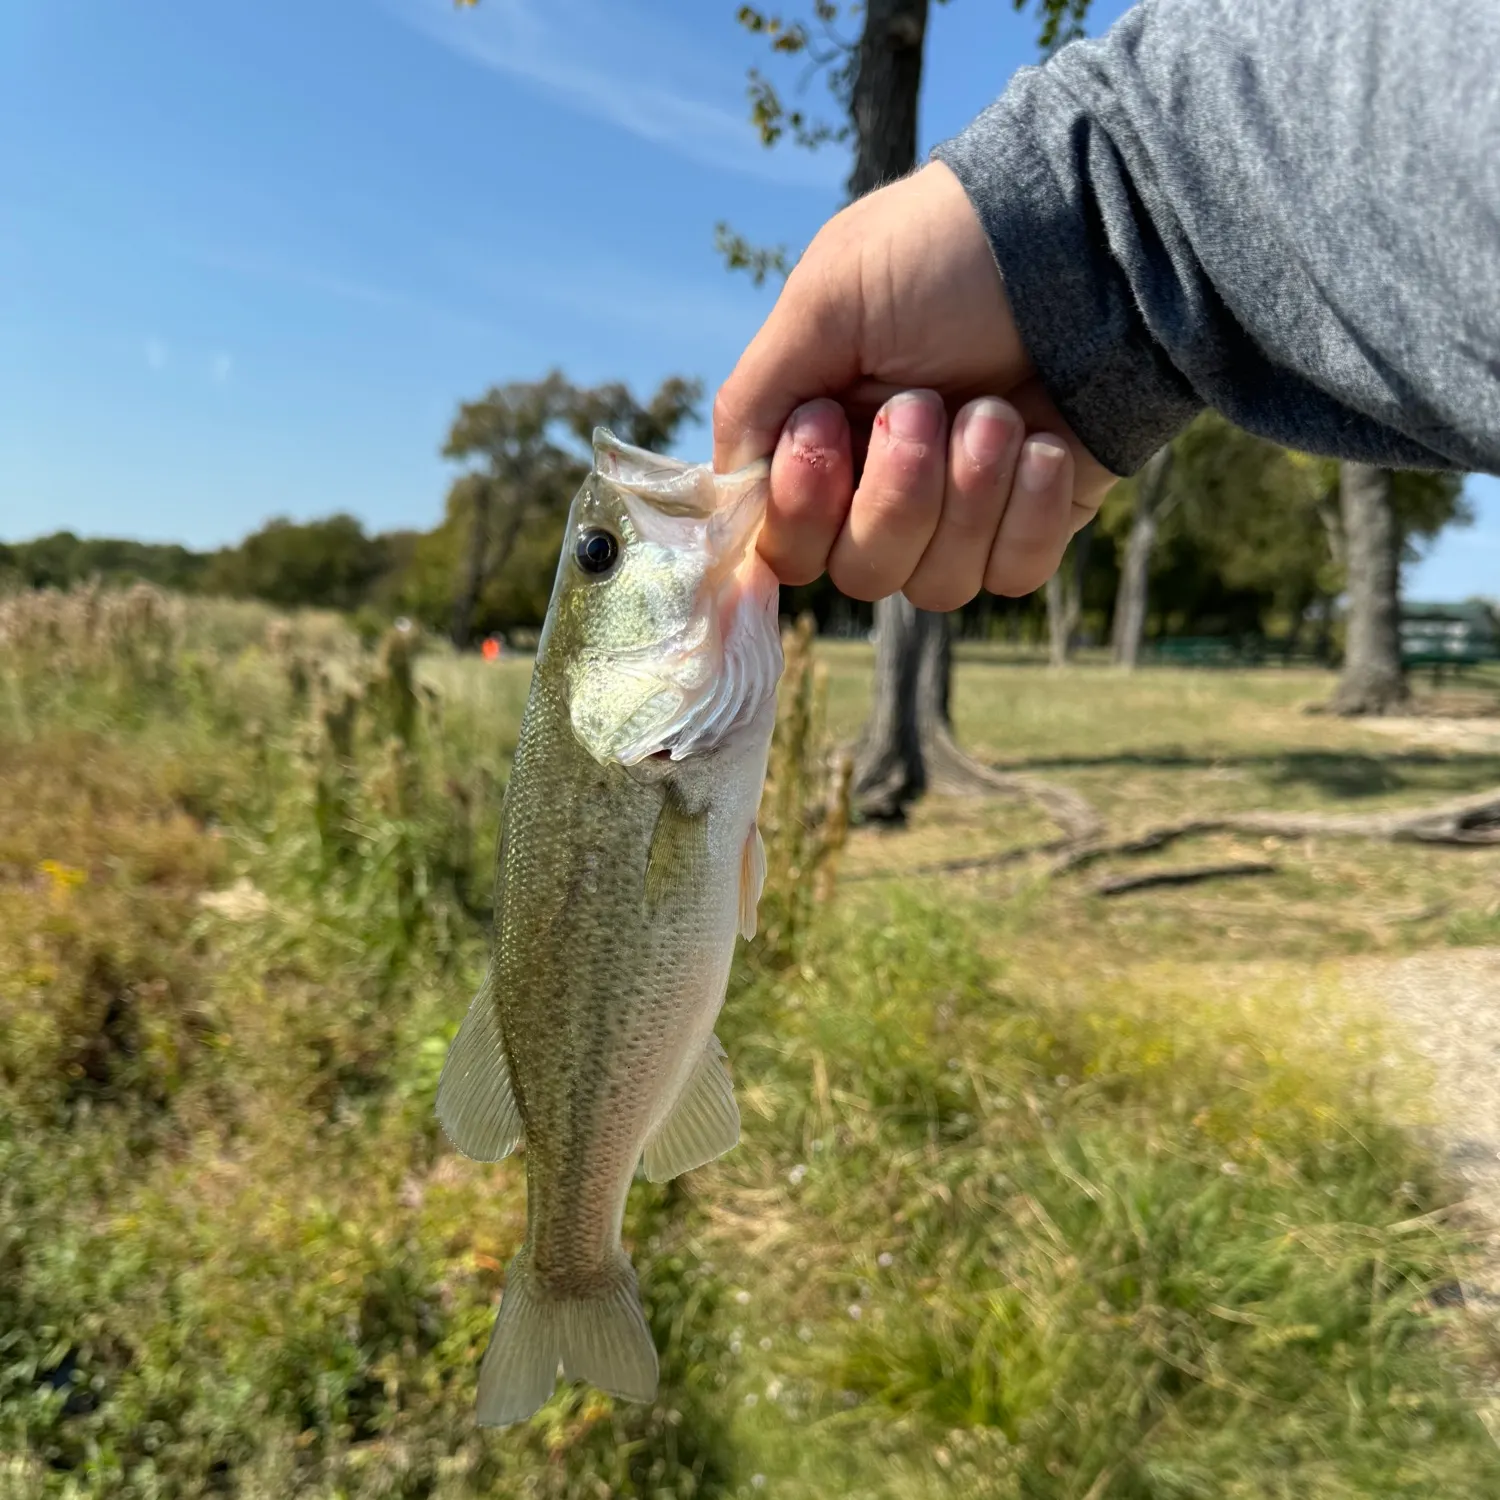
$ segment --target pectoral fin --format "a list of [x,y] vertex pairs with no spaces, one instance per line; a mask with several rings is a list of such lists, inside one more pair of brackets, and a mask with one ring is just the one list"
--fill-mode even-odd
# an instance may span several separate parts
[[757,824],[753,822],[742,850],[739,891],[739,932],[747,941],[756,934],[758,905],[765,883],[767,868],[764,842]]
[[644,1174],[650,1181],[666,1181],[713,1160],[731,1150],[739,1141],[740,1120],[723,1048],[716,1037],[711,1037],[674,1108],[646,1144],[643,1159]]
[[673,894],[696,889],[705,876],[708,853],[706,809],[694,813],[683,808],[675,792],[668,788],[665,793],[648,852],[644,884],[647,912],[653,915]]
[[523,1123],[515,1097],[500,1029],[498,1007],[493,992],[491,975],[487,974],[450,1048],[439,1081],[436,1110],[443,1131],[460,1151],[475,1160],[492,1161],[506,1157],[522,1141]]

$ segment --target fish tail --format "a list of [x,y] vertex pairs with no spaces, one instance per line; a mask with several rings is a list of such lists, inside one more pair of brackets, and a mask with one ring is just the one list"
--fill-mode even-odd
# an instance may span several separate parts
[[553,1394],[560,1365],[566,1377],[583,1380],[609,1393],[630,1400],[649,1401],[657,1394],[658,1368],[655,1347],[641,1306],[634,1270],[623,1250],[617,1251],[607,1286],[594,1296],[572,1299],[558,1298],[543,1289],[531,1268],[529,1248],[523,1248],[510,1265],[500,1312],[479,1373],[477,1413],[481,1426],[504,1426],[524,1420],[536,1412]]

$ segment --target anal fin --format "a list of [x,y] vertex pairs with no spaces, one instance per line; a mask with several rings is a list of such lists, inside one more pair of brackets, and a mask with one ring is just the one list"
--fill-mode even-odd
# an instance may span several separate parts
[[757,929],[758,904],[765,884],[767,866],[764,842],[757,823],[752,823],[742,851],[739,890],[739,933],[747,940],[753,938]]
[[509,1155],[522,1140],[523,1123],[513,1089],[499,1022],[491,975],[487,973],[451,1046],[440,1077],[435,1110],[445,1134],[462,1153],[476,1160],[495,1161]]
[[710,1037],[695,1069],[670,1113],[646,1143],[642,1161],[645,1177],[654,1182],[667,1181],[723,1155],[739,1143],[740,1119],[730,1076],[724,1062],[725,1052],[717,1037]]

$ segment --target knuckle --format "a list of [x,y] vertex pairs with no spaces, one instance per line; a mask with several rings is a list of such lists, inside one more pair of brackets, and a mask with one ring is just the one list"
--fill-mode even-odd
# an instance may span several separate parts
[[998,489],[992,488],[982,493],[950,493],[944,504],[942,522],[945,534],[951,536],[955,545],[964,549],[981,548],[987,554],[994,540],[997,528],[1003,517],[1005,496]]
[[947,612],[960,608],[971,600],[977,591],[977,586],[969,586],[962,580],[947,576],[928,579],[915,575],[907,583],[902,591],[913,607],[932,612]]
[[812,583],[821,575],[827,562],[827,553],[812,546],[802,545],[793,547],[779,546],[762,547],[761,555],[781,583],[796,586]]
[[1044,584],[1055,569],[1051,556],[1032,551],[1021,553],[1008,553],[1003,560],[992,562],[986,574],[984,588],[995,594],[1008,597],[1021,597],[1034,592]]
[[836,551],[829,561],[828,571],[830,579],[838,590],[849,598],[862,602],[875,602],[888,596],[899,588],[899,581],[882,577],[880,572],[863,559],[852,560]]
[[942,512],[942,493],[908,474],[894,473],[884,464],[868,467],[854,502],[869,532],[903,543],[919,538],[925,543],[935,529]]

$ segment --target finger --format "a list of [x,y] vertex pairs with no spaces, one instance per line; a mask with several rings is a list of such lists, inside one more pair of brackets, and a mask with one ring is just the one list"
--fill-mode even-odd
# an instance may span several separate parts
[[998,595],[1025,596],[1042,585],[1057,569],[1072,533],[1073,456],[1061,439],[1044,433],[1028,438],[1022,448],[1009,501],[992,547],[984,579],[985,588]]
[[835,394],[853,382],[859,373],[858,305],[849,294],[849,276],[838,274],[849,253],[838,244],[844,232],[837,218],[822,230],[788,277],[774,308],[717,394],[713,408],[714,467],[725,473],[773,452],[792,409],[811,398]]
[[853,599],[876,600],[900,591],[930,540],[941,514],[945,472],[947,421],[942,399],[933,391],[908,391],[893,398],[876,417],[863,470],[846,520],[829,557],[828,572],[836,587]]
[[984,397],[963,407],[955,418],[949,443],[946,489],[937,529],[902,592],[918,608],[939,611],[956,610],[975,596],[983,585],[989,555],[1006,507],[1023,434],[1021,419],[1013,407],[995,397]]
[[1097,512],[1106,493],[1120,479],[1090,454],[1062,417],[1038,379],[1033,377],[1009,393],[1009,399],[1017,409],[1028,431],[1054,436],[1070,451],[1073,463],[1073,491],[1071,507],[1070,535],[1083,527]]
[[810,583],[822,574],[850,507],[853,490],[853,470],[849,426],[841,406],[825,397],[798,407],[788,420],[773,455],[767,513],[757,549],[782,582],[791,585]]

